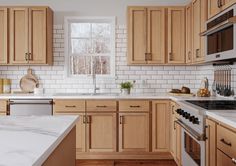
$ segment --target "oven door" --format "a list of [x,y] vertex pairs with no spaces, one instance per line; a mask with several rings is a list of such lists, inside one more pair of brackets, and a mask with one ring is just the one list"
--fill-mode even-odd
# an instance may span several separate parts
[[182,150],[182,165],[185,166],[205,166],[205,143],[204,139],[205,139],[203,135],[197,133],[189,127],[179,120],[176,122],[182,127],[182,131],[181,136],[182,136],[181,140],[182,146],[181,144]]

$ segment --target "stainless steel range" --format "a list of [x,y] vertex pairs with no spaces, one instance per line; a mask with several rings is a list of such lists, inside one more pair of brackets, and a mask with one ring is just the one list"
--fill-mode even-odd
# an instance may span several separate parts
[[177,109],[176,111],[180,116],[180,118],[175,122],[182,126],[182,165],[185,166],[204,166],[205,164],[205,125],[206,111],[223,110],[236,110],[236,101],[232,100],[186,100],[188,101],[183,101],[179,103],[181,107],[181,109]]

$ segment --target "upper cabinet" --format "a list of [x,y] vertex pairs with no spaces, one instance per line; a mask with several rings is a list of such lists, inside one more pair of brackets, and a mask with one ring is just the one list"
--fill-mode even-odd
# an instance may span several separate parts
[[[172,64],[181,64],[185,63],[185,9],[181,7],[172,8],[156,7],[128,7],[128,64],[132,65],[143,64],[147,64],[151,65],[158,64],[163,64],[167,63]],[[168,16],[168,22],[165,21]],[[166,39],[168,36],[168,42]],[[168,50],[168,56],[167,53],[167,48]]]
[[227,8],[233,4],[236,3],[236,1],[234,0],[208,0],[208,18],[210,18],[214,16],[223,10]]
[[192,45],[193,53],[193,62],[197,63],[204,62],[205,56],[205,41],[204,37],[200,36],[201,32],[205,31],[206,27],[205,28],[205,23],[207,19],[207,1],[203,0],[194,0],[192,3],[192,16],[193,22],[192,26],[193,26],[192,30],[193,34],[193,38],[192,42],[193,46]]
[[165,25],[165,8],[153,7],[148,8],[144,7],[128,7],[128,64],[161,64],[165,62]]
[[185,53],[186,57],[186,62],[187,64],[191,64],[192,62],[192,53],[193,55],[192,48],[192,4],[190,3],[186,8],[186,55]]
[[168,8],[168,46],[167,44],[168,50],[168,63],[171,64],[184,64],[185,62],[185,8],[181,7],[175,7],[173,8]]
[[0,65],[3,64],[7,64],[8,62],[8,9],[6,8],[0,8]]
[[0,8],[0,65],[47,65],[51,65],[53,56],[53,14],[52,10],[48,7],[7,7],[5,8]]
[[10,64],[16,65],[25,64],[39,64],[43,65],[48,64],[52,64],[52,37],[53,29],[52,20],[53,14],[50,8],[46,7],[31,7],[29,8],[10,8]]

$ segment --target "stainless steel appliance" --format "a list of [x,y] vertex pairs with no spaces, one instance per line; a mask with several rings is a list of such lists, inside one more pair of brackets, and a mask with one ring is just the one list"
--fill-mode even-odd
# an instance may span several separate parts
[[53,107],[53,101],[50,99],[34,100],[36,99],[19,100],[21,99],[12,99],[14,100],[10,100],[9,105],[9,110],[8,115],[15,116],[37,116],[52,115]]
[[235,26],[236,20],[236,5],[233,5],[233,6],[229,8],[217,15],[210,19],[206,22],[207,31],[201,34],[206,36],[206,52],[205,61],[208,62],[213,62],[223,60],[235,59],[236,57],[236,24]]
[[187,101],[182,101],[179,103],[181,107],[181,109],[177,109],[176,111],[180,116],[180,118],[175,122],[182,126],[182,165],[185,166],[204,166],[205,164],[205,140],[207,139],[205,135],[206,126],[205,125],[206,111],[229,110],[236,110],[236,101],[234,100],[185,100]]

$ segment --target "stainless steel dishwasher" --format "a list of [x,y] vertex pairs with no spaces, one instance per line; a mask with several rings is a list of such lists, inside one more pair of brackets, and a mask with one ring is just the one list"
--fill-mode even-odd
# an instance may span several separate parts
[[41,116],[52,115],[53,109],[53,101],[50,99],[29,99],[25,100],[17,99],[13,99],[9,101],[9,106],[8,115],[13,116]]

